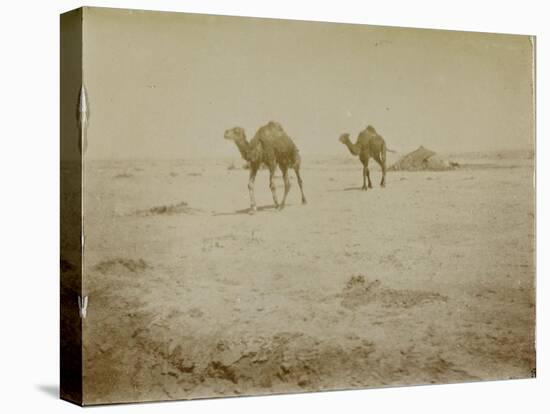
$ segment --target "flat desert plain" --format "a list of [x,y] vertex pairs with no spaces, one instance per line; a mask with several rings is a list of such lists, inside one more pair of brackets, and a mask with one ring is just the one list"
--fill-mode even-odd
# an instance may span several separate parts
[[[88,161],[85,172],[85,224],[84,293],[89,296],[88,313],[83,323],[85,404],[260,394],[532,377],[535,368],[534,159],[528,152],[453,154],[462,167],[451,171],[388,172],[386,188],[379,188],[380,172],[373,164],[371,171],[375,188],[362,192],[361,164],[342,148],[342,157],[303,157],[302,172],[308,204],[302,205],[294,176],[286,210],[273,209],[267,171],[260,171],[255,184],[259,212],[248,215],[248,173],[239,159],[155,161]],[[282,195],[282,179],[277,177],[278,191]]]

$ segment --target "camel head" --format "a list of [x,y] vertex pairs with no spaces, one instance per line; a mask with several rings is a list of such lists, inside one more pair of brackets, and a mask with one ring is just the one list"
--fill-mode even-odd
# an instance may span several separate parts
[[346,144],[348,142],[350,142],[350,134],[348,133],[344,133],[340,135],[339,140],[341,143]]
[[245,140],[246,138],[244,129],[240,127],[235,127],[225,131],[224,136],[226,140],[238,141]]
[[239,127],[235,127],[225,131],[224,138],[227,140],[233,141],[237,147],[240,153],[242,158],[247,161],[250,161],[250,145],[247,141],[245,132],[243,128]]

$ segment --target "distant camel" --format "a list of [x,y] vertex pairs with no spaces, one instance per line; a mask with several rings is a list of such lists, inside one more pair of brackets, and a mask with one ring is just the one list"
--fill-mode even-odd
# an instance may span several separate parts
[[387,148],[384,140],[370,124],[367,128],[359,133],[356,143],[352,143],[349,138],[349,134],[345,133],[340,136],[339,141],[346,145],[352,155],[358,156],[363,165],[363,185],[362,190],[367,190],[367,180],[368,182],[368,188],[372,188],[372,186],[368,164],[371,157],[381,166],[382,172],[382,178],[380,183],[381,187],[385,187],[386,165],[386,154]]
[[[249,182],[248,185],[250,197],[251,208],[250,213],[256,212],[256,205],[254,191],[254,184],[257,172],[262,164],[266,165],[270,173],[269,182],[269,186],[271,190],[275,207],[282,210],[284,208],[287,196],[290,189],[290,182],[288,176],[288,168],[294,169],[300,189],[303,205],[307,203],[303,190],[303,183],[300,174],[300,168],[301,158],[298,149],[291,139],[285,132],[279,123],[272,121],[261,127],[250,142],[247,141],[244,129],[240,127],[236,127],[226,130],[224,134],[224,138],[235,142],[243,159],[249,162],[250,168]],[[281,203],[279,206],[274,180],[274,176],[277,165],[278,165],[283,175],[284,185],[284,195]]]

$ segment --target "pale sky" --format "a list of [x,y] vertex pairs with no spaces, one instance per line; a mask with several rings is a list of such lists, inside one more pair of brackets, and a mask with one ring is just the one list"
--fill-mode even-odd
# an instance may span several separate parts
[[182,158],[236,155],[236,147],[223,139],[224,129],[242,125],[250,139],[259,127],[271,120],[279,121],[304,154],[339,154],[343,151],[337,137],[347,131],[354,137],[370,123],[386,140],[388,147],[405,152],[422,145],[439,152],[514,149],[532,149],[534,144],[532,75],[533,53],[531,38],[527,36],[474,33],[308,22],[87,8],[84,14],[84,81],[88,92],[90,111],[87,157],[91,159],[130,158]]

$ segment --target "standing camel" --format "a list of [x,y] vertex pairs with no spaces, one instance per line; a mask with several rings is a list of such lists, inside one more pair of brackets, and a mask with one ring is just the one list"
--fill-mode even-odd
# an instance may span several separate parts
[[[300,174],[300,168],[301,158],[298,149],[291,139],[285,132],[279,123],[272,121],[261,127],[250,142],[247,141],[244,129],[240,127],[236,127],[226,130],[223,137],[228,140],[232,140],[236,145],[243,159],[249,163],[250,167],[250,173],[248,186],[250,195],[251,213],[256,212],[256,204],[254,192],[254,184],[257,172],[262,164],[266,166],[269,170],[269,186],[271,190],[275,207],[282,210],[284,208],[287,196],[290,189],[290,183],[288,175],[288,168],[294,169],[300,189],[302,198],[302,205],[307,203],[303,190],[303,183]],[[281,203],[279,205],[274,180],[274,175],[278,165],[283,175],[284,185],[284,195]]]
[[356,143],[350,142],[349,134],[345,133],[340,136],[339,141],[345,145],[346,145],[352,155],[358,156],[363,165],[363,185],[362,190],[367,191],[367,180],[368,182],[368,188],[372,188],[372,184],[369,171],[368,164],[371,157],[379,164],[382,170],[382,178],[380,184],[381,187],[385,187],[386,165],[386,154],[387,148],[384,140],[370,124],[367,128],[359,133]]

